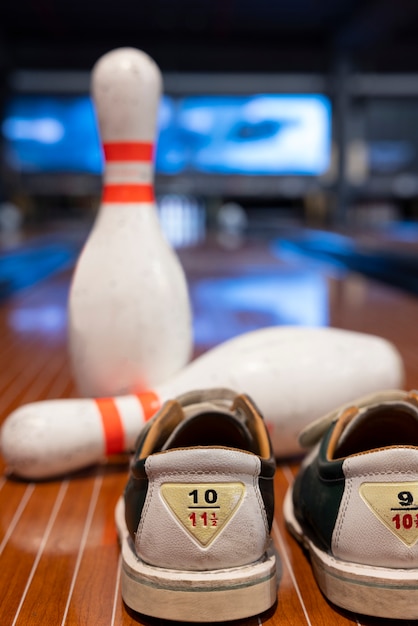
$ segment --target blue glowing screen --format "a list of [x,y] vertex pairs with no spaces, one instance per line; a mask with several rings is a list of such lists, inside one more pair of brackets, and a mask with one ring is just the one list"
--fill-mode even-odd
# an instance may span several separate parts
[[75,172],[100,173],[102,169],[102,156],[93,107],[89,97],[16,96],[8,102],[2,124],[2,132],[5,139],[6,161],[14,169],[25,172]]
[[[192,96],[181,98],[163,97],[159,111],[156,171],[168,175],[196,172],[212,174],[275,175],[287,174],[319,175],[328,169],[330,157],[331,131],[331,107],[328,99],[320,95],[256,95],[252,96]],[[12,168],[27,172],[77,171],[99,174],[103,167],[102,155],[93,106],[89,96],[16,96],[9,100],[2,123],[7,162]]]

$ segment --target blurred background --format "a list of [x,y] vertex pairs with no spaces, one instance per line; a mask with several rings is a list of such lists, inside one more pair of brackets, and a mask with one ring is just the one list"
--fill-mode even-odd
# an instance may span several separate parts
[[[95,220],[101,199],[103,158],[90,94],[90,71],[99,57],[114,48],[130,46],[146,51],[162,69],[165,90],[159,109],[155,181],[160,223],[186,271],[193,314],[194,357],[241,333],[269,326],[333,327],[381,336],[394,344],[405,364],[405,389],[418,388],[418,0],[0,0],[0,422],[21,405],[39,400],[77,397],[68,351],[68,291],[76,260]],[[0,460],[0,624],[102,624],[139,624],[137,617],[123,609],[119,594],[118,556],[112,512],[115,499],[124,489],[127,457],[116,457],[114,461],[69,480],[29,484],[2,476],[4,465]],[[277,618],[270,612],[253,623],[353,624],[352,617],[325,604],[311,581],[310,566],[297,547],[289,544],[278,512],[274,534],[283,562]],[[293,353],[277,348],[277,359],[288,364],[286,405],[293,389],[296,407],[308,406],[309,395],[328,398],[328,381],[318,390],[303,372],[324,356],[298,345]],[[341,389],[357,358],[344,349],[344,340],[325,370]],[[276,496],[279,503],[297,467],[279,469]],[[375,358],[365,359],[365,371],[375,367]],[[144,300],[153,296],[132,285]],[[361,365],[358,369],[359,388],[364,375]],[[370,626],[389,622],[372,619]]]
[[[0,229],[4,246],[12,243],[21,231],[59,225],[69,230],[91,225],[100,202],[102,157],[89,90],[91,67],[103,53],[120,46],[133,46],[147,51],[162,68],[164,91],[159,114],[155,185],[162,226],[176,248],[198,244],[213,232],[229,247],[240,246],[241,236],[282,237],[288,248],[354,265],[417,292],[418,272],[414,250],[418,232],[418,7],[416,0],[294,0],[285,3],[268,0],[159,0],[137,3],[127,0],[105,3],[94,0],[2,0],[0,11],[0,82],[1,120]],[[378,245],[368,240],[366,250],[358,245],[365,233],[378,234]],[[380,254],[378,267],[369,265],[371,251]]]

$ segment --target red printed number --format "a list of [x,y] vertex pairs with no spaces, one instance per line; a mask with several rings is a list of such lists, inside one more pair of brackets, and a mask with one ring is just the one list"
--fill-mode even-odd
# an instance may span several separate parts
[[392,522],[394,522],[396,530],[403,528],[407,530],[413,527],[414,523],[416,528],[418,528],[418,513],[414,517],[409,513],[402,514],[404,515],[397,514],[392,518]]
[[209,526],[216,527],[218,522],[218,518],[217,518],[215,513],[211,513],[209,517],[207,512],[203,512],[202,514],[198,515],[194,512],[189,515],[189,519],[193,527],[196,527],[197,523],[199,523],[205,527]]

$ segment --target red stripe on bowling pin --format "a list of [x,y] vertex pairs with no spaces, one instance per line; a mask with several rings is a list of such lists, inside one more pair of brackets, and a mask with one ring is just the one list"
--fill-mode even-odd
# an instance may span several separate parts
[[105,444],[105,453],[108,455],[121,452],[124,448],[125,444],[125,433],[124,428],[120,414],[116,406],[115,401],[111,398],[101,398],[95,400],[100,413],[104,432]]
[[144,416],[144,420],[147,421],[152,418],[157,411],[161,408],[162,402],[159,396],[158,396],[154,391],[150,390],[137,394],[137,397],[140,403],[143,410]]
[[[104,434],[105,450],[106,455],[121,453],[126,449],[125,434],[125,430],[123,422],[123,417],[120,413],[114,398],[96,398],[95,402],[99,410]],[[161,406],[161,400],[155,392],[151,391],[147,391],[137,395],[137,397],[142,409],[144,422],[149,421]]]
[[103,144],[104,155],[107,162],[135,161],[146,162],[151,162],[153,159],[153,142],[107,142]]
[[122,183],[120,184],[107,184],[104,186],[102,200],[105,203],[124,203],[145,202],[150,203],[154,202],[154,193],[153,186],[148,184],[128,184]]
[[[106,162],[110,164],[117,163],[121,164],[142,163],[152,163],[153,159],[153,152],[154,144],[151,142],[105,142],[103,145],[104,154]],[[155,202],[153,185],[149,183],[106,182],[103,189],[103,194],[102,201],[105,203],[151,203]]]

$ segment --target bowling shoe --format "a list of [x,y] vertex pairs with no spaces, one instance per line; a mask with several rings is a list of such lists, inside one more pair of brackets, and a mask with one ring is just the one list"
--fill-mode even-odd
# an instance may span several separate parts
[[362,398],[351,406],[346,405],[308,427],[301,435],[301,443],[312,448],[303,463],[293,485],[286,494],[284,512],[288,528],[294,536],[308,551],[316,580],[324,595],[332,602],[344,609],[383,618],[418,619],[418,392],[389,391]]
[[275,466],[270,440],[262,417],[250,398],[224,389],[214,389],[188,393],[166,403],[140,434],[130,469],[130,476],[124,493],[117,505],[115,515],[122,552],[122,596],[127,606],[140,613],[159,618],[181,621],[216,622],[249,617],[265,611],[275,603],[277,595],[276,557],[270,536],[274,510],[273,482]]

